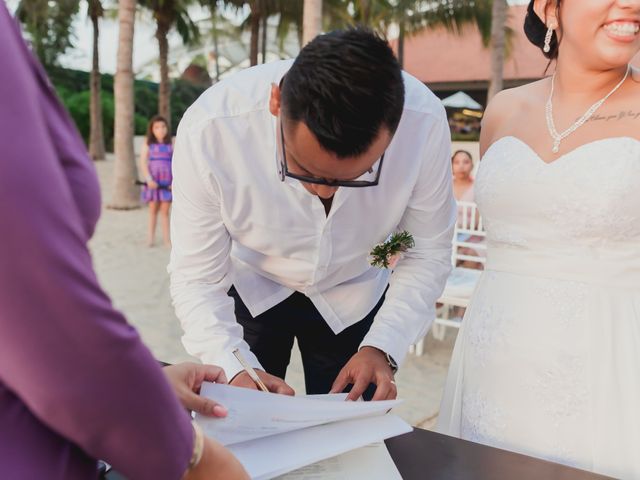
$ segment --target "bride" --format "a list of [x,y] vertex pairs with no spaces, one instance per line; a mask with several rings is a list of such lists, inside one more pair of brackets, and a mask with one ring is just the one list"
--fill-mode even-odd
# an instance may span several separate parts
[[640,80],[628,64],[640,49],[640,0],[536,0],[529,3],[525,34],[557,65],[552,77],[498,94],[489,106],[483,124],[480,146],[483,159],[476,180],[476,199],[486,223],[488,248],[486,266],[458,336],[441,408],[438,431],[463,438],[621,478],[640,478]]

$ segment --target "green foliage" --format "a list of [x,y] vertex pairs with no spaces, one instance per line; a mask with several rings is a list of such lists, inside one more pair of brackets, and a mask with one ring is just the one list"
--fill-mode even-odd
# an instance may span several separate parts
[[158,85],[151,82],[145,81],[134,81],[134,111],[143,117],[150,118],[157,114],[158,108]]
[[[89,73],[57,67],[49,67],[48,73],[58,95],[64,105],[69,112],[84,140],[88,143],[90,128],[90,106]],[[145,135],[149,119],[157,113],[158,97],[158,84],[149,81],[135,80],[134,87],[134,100],[135,104],[134,119],[135,135]],[[179,80],[172,82],[171,106],[172,116],[171,122],[174,132],[182,116],[188,107],[198,98],[205,88]],[[111,151],[113,147],[114,121],[115,113],[113,90],[113,75],[102,75],[101,85],[102,89],[101,93],[104,133],[107,150]]]
[[412,235],[405,230],[394,234],[385,242],[375,246],[370,253],[371,257],[370,265],[382,268],[388,268],[391,257],[399,253],[403,253],[414,247],[415,243]]
[[206,87],[195,85],[191,83],[180,80],[172,81],[171,98],[171,121],[172,129],[176,130],[180,120],[189,106],[206,90]]
[[138,0],[137,3],[151,12],[155,20],[159,31],[163,31],[165,35],[174,26],[185,44],[192,44],[199,40],[200,32],[198,26],[189,16],[188,7],[195,4],[196,0]]
[[479,132],[462,133],[460,132],[453,132],[452,131],[451,136],[452,141],[464,141],[475,142],[479,141]]
[[[56,90],[62,102],[70,114],[79,132],[87,144],[89,139],[90,127],[90,91],[86,90],[75,92],[68,89],[63,86],[57,86]],[[101,95],[102,110],[104,134],[106,141],[106,146],[108,150],[112,150],[113,144],[114,122],[114,101],[112,93],[103,91]]]
[[65,53],[72,45],[72,29],[74,17],[78,13],[80,0],[60,0],[56,1],[42,0],[20,0],[16,13],[17,17],[24,26],[34,51],[45,66],[55,65],[59,57]]
[[134,135],[146,135],[148,123],[150,117],[144,116],[138,113],[134,113]]

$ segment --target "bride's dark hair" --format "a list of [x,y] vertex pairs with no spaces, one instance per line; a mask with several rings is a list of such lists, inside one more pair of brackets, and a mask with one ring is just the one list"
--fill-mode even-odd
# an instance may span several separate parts
[[[547,32],[547,27],[544,22],[536,13],[533,8],[534,0],[531,0],[528,5],[524,23],[524,31],[529,41],[541,49],[542,52],[545,57],[551,60],[555,60],[558,56],[558,50],[559,44],[558,39],[558,35],[554,32],[551,39],[549,52],[544,52],[543,49],[545,36]],[[556,15],[559,21],[560,20],[559,13],[561,0],[556,0]],[[550,0],[546,0],[548,5]]]

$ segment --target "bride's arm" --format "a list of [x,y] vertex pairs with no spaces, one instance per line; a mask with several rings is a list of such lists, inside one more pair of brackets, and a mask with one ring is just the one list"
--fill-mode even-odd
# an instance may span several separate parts
[[501,127],[504,123],[510,112],[514,111],[516,100],[511,90],[503,90],[493,97],[487,106],[481,124],[481,130],[479,143],[480,145],[480,157],[481,160],[489,146],[501,137]]

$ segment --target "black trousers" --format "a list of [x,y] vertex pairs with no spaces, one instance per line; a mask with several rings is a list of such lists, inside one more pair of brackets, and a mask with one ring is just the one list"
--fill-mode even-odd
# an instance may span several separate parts
[[[328,393],[340,370],[357,351],[359,345],[369,330],[375,316],[384,301],[384,295],[373,309],[365,318],[335,335],[308,297],[301,293],[296,292],[282,302],[254,318],[249,311],[233,286],[228,293],[235,300],[235,312],[237,320],[243,327],[245,340],[264,368],[266,372],[284,379],[290,360],[294,339],[297,339],[303,363],[306,394],[319,394]],[[362,397],[369,400],[373,395],[375,386],[371,385]]]

